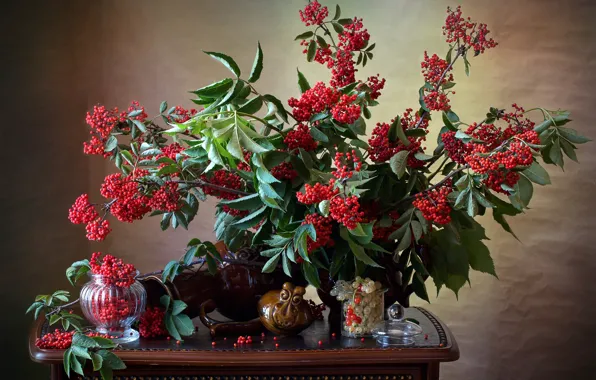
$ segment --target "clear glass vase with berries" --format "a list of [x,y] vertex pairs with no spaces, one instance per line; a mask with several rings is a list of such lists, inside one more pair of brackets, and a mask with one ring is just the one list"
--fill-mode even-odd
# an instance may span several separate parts
[[373,331],[384,319],[384,294],[386,290],[380,283],[367,278],[356,277],[354,281],[350,282],[341,280],[337,281],[330,294],[335,297],[342,303],[341,324],[341,332],[343,336],[354,338],[358,338],[371,336]]
[[116,342],[121,343],[130,342],[139,339],[139,333],[131,327],[140,317],[146,306],[146,292],[143,286],[135,278],[139,274],[133,265],[124,263],[122,260],[111,255],[106,255],[101,259],[99,253],[93,253],[90,263],[91,270],[90,274],[91,280],[81,288],[80,303],[83,313],[89,322],[95,326],[97,332],[107,335]]

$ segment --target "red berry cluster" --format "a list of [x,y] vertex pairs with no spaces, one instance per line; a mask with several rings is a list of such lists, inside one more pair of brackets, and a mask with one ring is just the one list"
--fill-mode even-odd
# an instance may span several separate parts
[[140,121],[144,121],[146,120],[148,116],[146,112],[144,107],[140,105],[138,101],[132,101],[132,103],[129,107],[126,112],[122,112],[120,115],[120,121],[125,121],[128,116],[131,112],[138,111],[142,111],[137,115],[131,118],[131,119]]
[[450,63],[445,60],[440,58],[437,54],[433,54],[430,58],[426,51],[424,53],[424,60],[421,64],[422,71],[425,81],[434,86],[439,86],[445,83],[453,81],[453,74],[444,74],[447,69],[451,70]]
[[69,220],[75,224],[86,224],[87,237],[89,240],[102,241],[111,231],[108,221],[100,217],[93,205],[89,203],[89,198],[88,194],[83,194],[76,199],[76,200],[69,210]]
[[134,314],[135,306],[134,301],[109,293],[105,293],[105,297],[95,300],[91,306],[91,312],[95,319],[104,324],[110,326],[109,330],[114,331],[119,327],[120,321],[124,320]]
[[97,218],[99,219],[89,222],[86,226],[86,236],[88,240],[95,241],[103,241],[106,237],[112,230],[108,220]]
[[300,99],[292,98],[288,99],[288,103],[293,109],[293,114],[297,121],[306,122],[315,114],[329,111],[336,120],[342,123],[351,124],[355,122],[360,116],[361,110],[360,106],[354,103],[357,99],[357,95],[342,95],[339,91],[332,87],[327,87],[323,82],[319,82],[301,95]]
[[[432,111],[450,111],[451,107],[447,93],[440,90],[426,90],[425,88],[424,102],[428,109]],[[455,94],[455,91],[449,91],[454,94]]]
[[167,336],[169,334],[165,326],[165,313],[163,309],[158,307],[148,307],[145,311],[141,316],[139,320],[139,334],[144,338],[151,338]]
[[446,41],[449,43],[457,43],[470,48],[474,50],[476,54],[483,53],[486,49],[495,48],[498,44],[491,38],[487,38],[489,31],[487,28],[486,24],[472,22],[469,17],[465,19],[462,16],[461,7],[459,6],[454,10],[448,7],[447,10],[447,16],[445,24],[443,28],[443,33],[446,37]]
[[166,212],[173,212],[179,210],[182,204],[179,202],[180,196],[178,192],[178,184],[173,182],[166,182],[163,186],[159,187],[152,195],[148,202],[148,206],[154,210],[158,210]]
[[101,258],[101,252],[94,252],[91,257],[90,264],[91,270],[93,274],[102,276],[102,283],[109,285],[115,285],[119,287],[128,288],[134,283],[137,270],[132,264],[125,263],[120,259],[108,254]]
[[350,51],[338,50],[335,55],[336,59],[329,62],[327,67],[331,66],[331,76],[330,85],[336,88],[340,88],[348,85],[356,81],[355,77],[356,69],[352,54]]
[[341,152],[337,152],[335,157],[334,162],[336,169],[332,174],[338,179],[348,179],[352,177],[354,172],[359,172],[362,167],[362,163],[357,155],[355,149],[350,152],[343,153]]
[[412,204],[421,211],[425,219],[432,223],[439,224],[448,224],[451,220],[450,214],[451,210],[448,199],[448,195],[451,191],[451,181],[447,181],[445,185],[437,189],[417,194],[415,199]]
[[324,19],[328,16],[328,9],[326,6],[322,6],[318,1],[314,0],[314,1],[308,3],[304,9],[299,11],[300,17],[302,21],[307,26],[315,25],[319,25],[323,23]]
[[337,197],[331,198],[329,210],[330,216],[339,223],[351,230],[355,229],[359,223],[365,221],[365,214],[360,209],[359,198],[354,195],[343,198],[344,197]]
[[360,116],[361,110],[360,106],[352,103],[357,100],[357,95],[342,95],[340,98],[338,103],[331,109],[331,113],[334,119],[342,123],[347,124],[351,124],[355,122]]
[[380,78],[380,74],[375,75],[377,76],[372,76],[368,78],[366,84],[370,89],[370,96],[372,100],[376,100],[380,97],[381,93],[380,91],[384,88],[386,80],[384,78]]
[[[212,172],[209,176],[203,175],[201,179],[214,185],[229,189],[240,190],[243,186],[241,176],[223,169]],[[237,199],[239,195],[210,187],[204,185],[202,188],[205,194],[213,196],[220,199],[232,200]]]
[[72,339],[76,331],[62,331],[57,328],[54,332],[48,333],[41,337],[36,339],[35,344],[38,348],[43,349],[66,349],[70,347],[72,343]]
[[335,181],[331,179],[329,185],[324,185],[320,183],[316,183],[315,185],[305,184],[304,187],[304,193],[298,192],[296,194],[297,200],[301,203],[306,205],[317,204],[324,200],[328,200],[334,197],[339,194],[339,189],[335,188],[334,189]]
[[[370,147],[368,151],[372,161],[377,162],[384,162],[388,160],[394,155],[400,151],[407,150],[414,153],[420,150],[425,137],[407,137],[410,143],[407,147],[398,139],[392,141],[389,136],[390,125],[386,123],[378,123],[376,127],[373,129],[371,138],[367,141]],[[401,128],[405,131],[415,127],[420,119],[420,115],[413,114],[413,110],[409,107],[404,113],[400,121]],[[424,162],[415,158],[413,153],[408,156],[408,167],[418,168],[424,166]],[[417,128],[428,129],[428,119],[424,118],[419,124]]]
[[440,135],[444,146],[444,148],[451,160],[459,164],[463,165],[466,163],[465,158],[471,153],[472,145],[463,143],[462,140],[455,138],[456,132],[452,131],[448,131]]
[[95,219],[99,218],[99,214],[97,212],[95,208],[89,201],[89,194],[82,194],[76,199],[74,203],[69,210],[69,220],[74,224],[85,224],[95,220]]
[[293,167],[293,165],[289,162],[282,162],[282,163],[274,167],[270,170],[271,174],[277,179],[281,181],[286,180],[290,181],[297,177],[298,175],[297,171]]
[[333,228],[332,219],[329,217],[324,217],[318,214],[307,214],[304,218],[302,225],[308,224],[312,224],[315,229],[316,233],[316,241],[313,241],[309,236],[307,239],[307,249],[309,253],[312,252],[321,247],[329,247],[334,245],[334,242],[331,238]]
[[120,120],[118,113],[118,107],[110,110],[101,105],[98,105],[93,107],[93,112],[86,115],[86,122],[90,127],[91,140],[88,142],[84,142],[84,153],[90,155],[100,155],[107,157],[112,154],[104,151],[104,146],[112,131],[118,124]]
[[300,123],[293,130],[289,131],[284,139],[284,142],[287,146],[289,151],[293,151],[299,148],[301,148],[307,151],[312,151],[316,149],[318,145],[311,135],[309,127],[304,123]]
[[197,110],[195,109],[188,109],[188,110],[180,106],[176,106],[173,112],[167,117],[169,121],[173,122],[182,123],[186,122],[187,121],[192,117],[197,114]]
[[[158,155],[155,156],[154,159],[157,160],[163,157],[167,157],[177,162],[176,157],[176,156],[182,152],[185,148],[180,145],[181,144],[175,143],[171,143],[173,144],[166,145],[161,148],[162,153]],[[159,165],[161,166],[160,167],[166,166],[169,164],[164,163]]]
[[338,45],[341,50],[351,52],[358,51],[365,48],[370,38],[370,35],[363,25],[362,20],[355,17],[350,24],[345,25],[343,32],[339,36],[339,41]]
[[106,176],[100,190],[101,195],[108,199],[113,199],[109,207],[110,213],[120,221],[130,223],[136,220],[140,220],[147,213],[151,211],[151,207],[148,204],[149,198],[140,191],[139,186],[136,180],[141,177],[148,175],[147,171],[138,169],[126,176],[120,173],[117,173]]

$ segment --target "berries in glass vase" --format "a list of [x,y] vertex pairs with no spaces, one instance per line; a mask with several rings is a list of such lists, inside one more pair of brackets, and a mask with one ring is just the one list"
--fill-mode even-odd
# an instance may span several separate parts
[[83,313],[89,322],[95,326],[97,332],[108,335],[118,343],[130,342],[138,339],[139,333],[131,328],[132,324],[139,319],[145,308],[146,300],[146,292],[144,288],[134,277],[139,273],[132,264],[125,263],[120,259],[108,254],[101,258],[101,252],[95,252],[90,260],[91,274],[91,281],[84,285],[81,291],[80,302]]

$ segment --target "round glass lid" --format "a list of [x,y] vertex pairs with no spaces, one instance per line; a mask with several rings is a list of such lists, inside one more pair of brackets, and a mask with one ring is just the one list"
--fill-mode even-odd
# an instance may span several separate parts
[[403,307],[397,303],[396,303],[389,307],[388,312],[389,319],[380,324],[373,331],[373,335],[377,341],[378,344],[382,346],[406,346],[414,344],[418,335],[422,334],[422,328],[417,324],[405,319],[405,311]]

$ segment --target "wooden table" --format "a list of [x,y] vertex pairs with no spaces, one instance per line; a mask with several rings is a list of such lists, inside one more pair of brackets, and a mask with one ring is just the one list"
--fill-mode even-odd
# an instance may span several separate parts
[[[380,348],[372,338],[363,341],[339,336],[332,338],[326,322],[317,321],[299,336],[274,339],[273,335],[267,335],[261,344],[261,337],[253,337],[254,343],[233,348],[234,338],[217,338],[213,348],[207,329],[201,325],[198,332],[178,346],[173,340],[140,340],[124,345],[115,352],[127,365],[128,369],[114,372],[114,379],[155,380],[159,379],[188,380],[432,380],[439,379],[439,363],[459,359],[459,351],[455,340],[447,327],[429,312],[421,308],[409,308],[406,313],[407,317],[417,319],[427,336],[421,336],[415,345],[407,348]],[[51,366],[51,379],[66,379],[62,366],[62,350],[50,350],[38,349],[34,343],[36,338],[43,334],[48,328],[46,321],[40,320],[34,325],[29,338],[29,349],[32,360]],[[84,379],[98,379],[97,375],[90,375]]]

